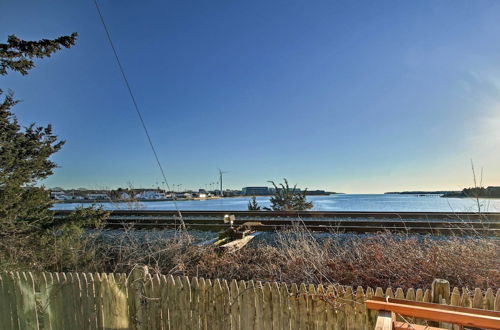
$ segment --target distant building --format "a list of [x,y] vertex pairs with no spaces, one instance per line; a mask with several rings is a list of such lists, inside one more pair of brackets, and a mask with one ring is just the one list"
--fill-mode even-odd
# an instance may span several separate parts
[[178,192],[174,194],[175,198],[178,199],[192,199],[193,197],[194,196],[190,193],[184,192]]
[[127,192],[121,192],[120,195],[120,199],[124,200],[128,200],[131,199],[130,193],[129,195]]
[[227,189],[224,191],[224,195],[225,197],[229,197],[238,196],[242,194],[241,190],[235,190]]
[[64,191],[53,191],[51,192],[50,193],[50,197],[53,199],[61,201],[62,200],[67,200],[71,199],[71,197],[66,195]]
[[87,199],[90,200],[108,200],[109,198],[109,196],[107,194],[103,193],[94,193],[92,194],[87,194]]
[[250,196],[255,195],[255,196],[260,195],[270,195],[271,193],[268,187],[243,187],[242,190],[242,195]]
[[147,200],[153,200],[166,199],[166,197],[165,193],[157,191],[143,191],[143,192],[136,195],[136,196],[138,199]]

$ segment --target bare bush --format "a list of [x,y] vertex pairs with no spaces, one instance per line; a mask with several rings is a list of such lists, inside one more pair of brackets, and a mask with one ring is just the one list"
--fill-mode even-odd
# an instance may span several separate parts
[[333,234],[329,237],[321,240],[304,230],[294,229],[277,235],[276,245],[262,245],[242,250],[230,255],[221,255],[213,254],[208,258],[202,258],[196,270],[201,276],[275,281],[315,283],[338,283],[344,285],[378,286],[411,287],[427,288],[434,278],[446,278],[454,286],[465,287],[500,288],[500,243],[497,239],[477,238],[441,237],[398,235],[387,233],[360,236],[343,234]]
[[[329,284],[379,287],[410,287],[427,288],[434,278],[445,278],[454,286],[500,289],[500,241],[496,238],[474,237],[430,236],[383,233],[359,235],[337,233],[325,234],[313,234],[302,227],[297,226],[284,231],[266,235],[271,237],[270,242],[260,241],[234,253],[226,253],[211,245],[199,246],[193,237],[184,231],[156,231],[125,228],[118,230],[88,230],[78,241],[71,244],[62,242],[64,247],[71,246],[71,250],[64,253],[55,254],[53,259],[36,265],[24,265],[23,268],[50,271],[123,272],[128,273],[138,266],[146,266],[155,273],[244,280],[276,281],[300,283]],[[22,253],[31,253],[28,249]]]
[[86,268],[95,271],[124,272],[129,272],[137,266],[148,266],[151,272],[167,274],[181,274],[201,257],[201,250],[192,244],[194,240],[192,236],[183,231],[140,231],[127,229],[121,230],[107,231],[101,232],[97,235],[93,233],[93,239],[88,241],[86,249],[93,251],[94,259],[88,263]]

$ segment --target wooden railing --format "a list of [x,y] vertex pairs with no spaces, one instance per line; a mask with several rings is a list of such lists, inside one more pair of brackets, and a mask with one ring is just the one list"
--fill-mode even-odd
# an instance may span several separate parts
[[500,292],[494,293],[491,288],[483,292],[478,289],[472,292],[455,288],[451,290],[445,284],[425,290],[413,289],[352,288],[348,286],[291,284],[268,282],[212,280],[151,274],[144,269],[137,269],[130,274],[52,273],[6,272],[0,274],[0,329],[181,329],[373,329],[379,312],[365,308],[365,301],[373,297],[387,297],[425,302],[444,301],[450,305],[479,308],[500,311]]
[[[460,329],[466,326],[468,327],[500,330],[500,311],[493,311],[455,306],[451,306],[439,304],[418,302],[400,299],[373,297],[365,302],[367,309],[379,311],[379,315],[375,326],[375,330],[397,330],[402,329],[427,330],[445,330],[444,326],[452,324]],[[430,326],[437,322],[439,328]]]

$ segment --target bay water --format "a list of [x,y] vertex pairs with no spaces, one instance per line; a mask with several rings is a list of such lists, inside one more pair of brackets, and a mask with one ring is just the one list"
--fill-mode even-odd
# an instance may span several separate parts
[[[444,198],[437,195],[388,194],[334,194],[326,196],[307,196],[308,200],[313,203],[313,211],[330,211],[403,212],[478,212],[477,200],[470,198]],[[246,210],[250,197],[232,197],[227,198],[200,200],[194,200],[176,201],[177,205],[180,210],[206,211],[213,210],[241,211]],[[174,201],[142,201],[133,204],[104,202],[98,204],[109,210],[118,209],[168,210],[176,210]],[[480,207],[482,212],[500,212],[500,199],[480,199]],[[89,203],[56,203],[53,208],[57,210],[73,209],[78,206],[89,206]],[[270,207],[270,196],[265,196],[257,197],[258,205]]]

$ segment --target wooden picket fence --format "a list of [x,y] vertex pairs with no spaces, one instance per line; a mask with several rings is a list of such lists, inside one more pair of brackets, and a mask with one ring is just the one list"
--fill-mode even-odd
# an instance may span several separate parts
[[232,281],[157,275],[150,275],[146,269],[137,269],[131,274],[50,273],[35,274],[22,272],[0,272],[0,329],[199,329],[373,329],[379,312],[365,309],[364,301],[373,296],[400,298],[428,302],[439,302],[455,305],[500,311],[500,290],[495,294],[491,288],[484,293],[478,289],[472,291],[446,288],[438,290],[391,289],[371,288],[311,285],[244,281]]

